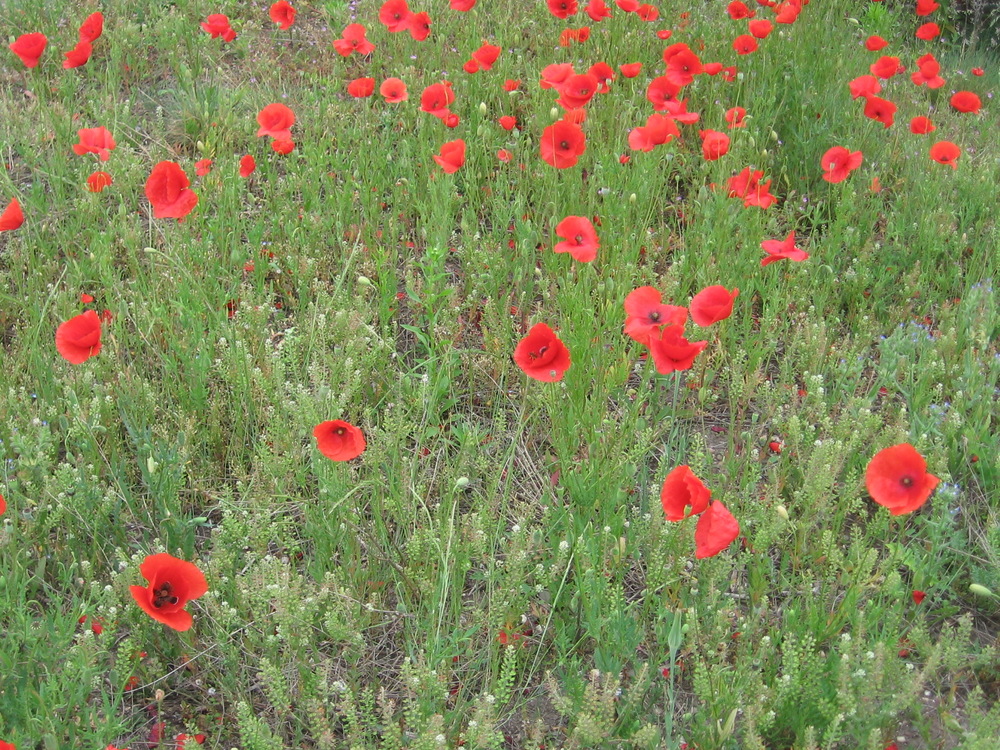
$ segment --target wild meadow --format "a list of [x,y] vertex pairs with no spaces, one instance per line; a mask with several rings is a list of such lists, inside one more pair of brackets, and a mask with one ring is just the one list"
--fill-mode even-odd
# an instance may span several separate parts
[[986,0],[787,0],[775,2],[584,0],[256,0],[7,0],[0,21],[0,749],[564,748],[839,749],[995,748],[1000,729],[1000,322],[999,63],[990,42],[997,8]]

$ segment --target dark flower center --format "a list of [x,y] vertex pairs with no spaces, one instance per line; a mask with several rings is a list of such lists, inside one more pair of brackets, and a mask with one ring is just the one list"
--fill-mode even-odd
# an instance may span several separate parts
[[568,150],[570,147],[568,141],[564,140],[560,142],[560,148],[564,150]]
[[905,487],[910,487],[914,484],[914,480],[909,476],[904,476],[900,479],[900,483]]
[[335,430],[336,435],[342,435],[346,432],[344,428],[340,427]]
[[160,608],[166,604],[175,605],[179,602],[178,597],[172,595],[172,585],[168,582],[162,582],[154,591],[153,607]]
[[649,319],[653,322],[658,322],[661,316],[660,312],[654,311],[649,314]]

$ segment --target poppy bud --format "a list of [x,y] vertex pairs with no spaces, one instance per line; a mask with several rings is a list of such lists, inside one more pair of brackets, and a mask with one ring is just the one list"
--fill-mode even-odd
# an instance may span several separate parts
[[637,200],[637,196],[635,193],[631,193],[629,197],[629,201],[631,204],[635,204]]
[[555,107],[554,107],[550,109],[550,115],[551,119],[555,120],[559,118],[559,109]]
[[974,583],[969,585],[969,591],[974,594],[985,597],[993,597],[994,595],[992,591],[988,588],[984,586],[979,584]]
[[203,153],[205,149],[205,147],[204,143],[200,140],[199,139],[196,143],[196,147],[199,152],[199,153]]
[[771,129],[770,136],[773,141],[777,141],[779,140],[779,136],[776,131],[772,130]]
[[479,109],[480,113],[485,116],[488,112],[488,108],[485,102],[480,102]]
[[784,505],[776,505],[776,511],[781,518],[785,521],[789,521],[789,515],[787,510]]
[[358,284],[362,286],[371,286],[372,284],[371,280],[367,276],[359,275],[357,279]]
[[469,486],[471,482],[469,478],[465,476],[457,478],[455,485],[456,489],[463,489]]

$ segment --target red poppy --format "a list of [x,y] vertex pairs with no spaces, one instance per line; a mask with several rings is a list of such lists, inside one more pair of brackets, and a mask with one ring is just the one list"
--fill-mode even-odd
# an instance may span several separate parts
[[604,94],[610,91],[610,84],[615,78],[615,74],[613,68],[605,62],[600,61],[591,66],[588,73],[594,76],[598,82],[598,89],[597,93]]
[[503,87],[505,91],[510,92],[516,91],[519,87],[522,81],[513,79],[508,79],[504,81]]
[[145,184],[145,194],[153,208],[154,218],[175,218],[180,219],[188,215],[198,203],[198,196],[194,191],[189,189],[190,181],[179,165],[171,161],[161,161],[153,169]]
[[618,7],[625,12],[630,13],[635,12],[639,9],[639,4],[638,0],[615,0]]
[[577,0],[547,0],[548,9],[553,16],[560,19],[564,19],[577,13],[578,9]]
[[116,147],[116,143],[110,131],[103,127],[78,130],[79,143],[72,146],[74,153],[81,155],[92,153],[97,155],[101,161],[107,161],[110,157],[110,151]]
[[33,68],[37,67],[39,60],[45,49],[47,44],[47,37],[42,33],[36,32],[22,35],[8,46],[20,59],[26,68]]
[[951,166],[953,169],[957,169],[957,160],[961,153],[960,148],[952,142],[948,141],[942,141],[934,144],[930,149],[930,156],[934,161]]
[[796,247],[795,248],[794,230],[789,233],[785,240],[767,240],[762,243],[762,247],[769,256],[761,260],[761,267],[765,266],[783,259],[787,259],[796,262],[800,262],[810,257],[806,252]]
[[513,154],[509,150],[505,149],[499,149],[497,153],[497,157],[501,162],[508,163],[513,159]]
[[748,167],[728,180],[729,197],[741,197],[744,202],[744,207],[757,206],[765,210],[778,201],[769,191],[771,180],[761,183],[760,180],[763,176],[763,172],[759,170],[752,170]]
[[927,116],[918,116],[911,119],[910,126],[911,132],[915,134],[927,134],[937,129]]
[[79,41],[92,43],[98,39],[103,33],[104,17],[101,12],[94,12],[88,16],[80,26],[78,31]]
[[680,465],[669,472],[664,481],[661,491],[661,502],[667,521],[680,521],[688,517],[700,514],[708,508],[711,492],[687,465]]
[[889,128],[894,123],[894,115],[897,109],[896,105],[890,101],[875,96],[871,96],[866,99],[866,103],[864,111],[865,116],[869,118],[883,123],[885,128]]
[[196,176],[207,176],[211,171],[213,160],[209,159],[203,159],[195,162],[195,172]]
[[442,82],[427,86],[421,94],[421,110],[441,119],[444,119],[449,113],[448,107],[455,101],[455,94],[451,87],[451,82]]
[[642,67],[642,62],[635,62],[633,63],[627,63],[619,66],[619,70],[624,78],[632,78],[636,77],[640,74]]
[[382,24],[386,26],[389,32],[394,33],[402,32],[407,30],[410,13],[406,0],[387,0],[381,7],[379,13],[379,19]]
[[727,5],[727,12],[731,19],[738,20],[753,18],[755,14],[747,5],[739,0],[735,0]]
[[18,229],[24,224],[24,215],[19,201],[14,197],[6,208],[0,215],[0,231],[9,231]]
[[657,372],[661,374],[669,374],[670,372],[687,370],[691,368],[697,355],[708,345],[707,341],[692,342],[686,339],[683,334],[683,327],[679,325],[668,325],[657,333],[651,333],[648,344]]
[[[0,515],[2,515],[6,512],[7,506],[6,502],[2,494],[0,494]],[[2,745],[0,745],[0,750],[2,750]]]
[[564,120],[560,120],[546,127],[542,134],[540,144],[540,155],[545,162],[558,169],[572,167],[577,163],[578,159],[586,150],[586,140],[582,129],[577,125]]
[[752,36],[758,39],[764,39],[770,34],[773,29],[773,26],[771,22],[767,20],[754,20],[749,22],[748,29]]
[[710,504],[703,514],[699,518],[695,531],[696,559],[702,559],[714,556],[726,548],[739,536],[740,530],[739,524],[726,507],[720,501],[716,500]]
[[730,143],[730,139],[728,135],[719,131],[711,130],[702,130],[698,132],[702,140],[703,158],[708,161],[717,160],[728,152]]
[[596,77],[589,73],[569,75],[559,88],[560,96],[555,102],[567,110],[584,108],[596,93],[598,88],[598,81]]
[[729,129],[740,128],[747,127],[744,119],[746,115],[746,111],[745,108],[739,106],[728,109],[725,115],[725,119],[729,125]]
[[430,29],[431,21],[428,13],[424,12],[410,14],[408,21],[407,30],[415,41],[424,41],[430,33]]
[[471,10],[476,4],[477,0],[450,0],[450,8],[454,10],[465,12]]
[[501,116],[498,120],[498,122],[503,129],[509,131],[513,130],[517,126],[517,122],[516,117],[510,115]]
[[985,75],[985,72],[983,68],[976,67],[971,69],[971,72],[974,76],[981,77]]
[[900,58],[893,56],[883,56],[870,66],[870,72],[879,78],[888,79],[905,70],[905,67],[901,65]]
[[663,57],[666,67],[665,77],[679,89],[693,82],[695,76],[703,73],[703,66],[697,55],[684,43],[676,43],[666,48],[663,53]]
[[978,113],[981,107],[981,100],[975,93],[968,91],[958,91],[950,98],[950,105],[957,111],[963,113]]
[[230,21],[227,15],[223,14],[211,14],[207,17],[206,22],[201,23],[201,28],[213,38],[222,38],[224,42],[232,42],[237,36],[236,32],[231,28]]
[[624,302],[625,316],[624,333],[635,341],[648,346],[650,337],[654,335],[664,326],[676,326],[682,329],[688,318],[688,311],[685,307],[663,304],[661,293],[653,287],[645,286],[636,289],[629,293]]
[[917,59],[918,70],[911,75],[911,79],[915,85],[921,86],[925,85],[930,89],[935,89],[944,86],[945,80],[939,76],[940,68],[940,64],[932,54],[928,53]]
[[646,93],[646,97],[656,111],[664,111],[667,107],[669,102],[673,100],[681,92],[681,87],[671,81],[665,76],[659,76],[651,81],[647,87]]
[[73,364],[81,364],[92,356],[96,356],[101,351],[101,320],[94,310],[88,310],[83,313],[72,318],[58,326],[55,336],[55,343],[57,350],[62,357]]
[[283,155],[288,155],[295,149],[295,142],[290,139],[274,139],[271,143],[272,150],[277,153]]
[[91,294],[85,293],[81,293],[80,298],[81,303],[85,304],[89,304],[93,302],[95,298]]
[[758,49],[758,44],[755,38],[750,35],[740,35],[734,39],[732,46],[738,55],[745,55],[750,54]]
[[881,84],[875,76],[865,74],[854,79],[849,83],[852,99],[856,99],[860,97],[866,97],[873,96],[882,90]]
[[273,103],[264,107],[257,116],[257,121],[260,126],[257,132],[258,137],[266,135],[276,138],[287,139],[291,138],[290,129],[295,122],[295,115],[291,108],[281,103]]
[[79,41],[72,50],[64,53],[65,58],[63,65],[63,69],[73,69],[85,65],[89,60],[92,53],[92,46],[91,42]]
[[192,627],[193,618],[184,608],[188,602],[200,597],[208,591],[208,585],[204,575],[195,564],[174,557],[166,553],[148,555],[140,566],[140,574],[149,582],[149,586],[131,585],[130,591],[137,604],[154,619],[178,631],[186,631]]
[[375,79],[371,77],[361,77],[350,81],[347,86],[347,91],[349,95],[355,98],[366,98],[373,95],[375,87]]
[[870,51],[878,51],[888,46],[889,42],[877,35],[872,35],[867,38],[865,44],[866,49]]
[[17,750],[16,745],[0,740],[0,750]]
[[775,6],[776,13],[775,22],[781,24],[790,24],[794,23],[802,9],[802,5],[799,0],[791,0],[788,2],[781,3]]
[[455,172],[464,164],[466,151],[466,145],[464,139],[459,139],[443,144],[439,154],[432,155],[433,160],[442,168],[444,172],[450,174]]
[[561,380],[571,364],[570,351],[550,327],[543,323],[538,323],[531,328],[528,333],[518,344],[513,354],[514,361],[528,377],[545,382],[555,382]]
[[928,16],[940,7],[936,0],[917,0],[915,12],[917,16]]
[[585,11],[592,21],[596,23],[608,18],[612,17],[610,9],[603,0],[590,0],[585,9]]
[[366,28],[361,24],[353,23],[347,25],[342,32],[342,38],[333,41],[333,45],[338,53],[342,56],[346,57],[355,52],[362,55],[368,55],[377,48],[366,37]]
[[863,157],[861,151],[850,152],[846,147],[836,146],[828,150],[821,159],[821,165],[824,170],[823,179],[831,183],[838,183],[846,180],[850,172],[860,167]]
[[317,447],[321,454],[333,461],[349,461],[359,456],[366,449],[366,441],[362,432],[359,428],[343,420],[323,421],[313,429],[313,435],[317,441]]
[[692,298],[689,309],[692,320],[700,327],[707,327],[717,322],[728,318],[732,313],[734,302],[739,293],[738,288],[734,288],[731,292],[721,285],[715,285],[704,288]]
[[408,98],[408,92],[405,83],[399,78],[390,77],[384,80],[380,86],[379,91],[384,98],[386,102],[391,103],[405,102]]
[[923,24],[916,30],[915,35],[916,38],[927,41],[932,40],[941,34],[941,30],[938,24],[932,22]]
[[548,89],[552,88],[559,89],[564,82],[575,73],[572,63],[560,63],[558,64],[551,64],[543,68],[540,74],[541,78],[539,86],[543,89]]
[[553,250],[557,253],[570,253],[574,259],[580,262],[590,262],[594,260],[599,246],[599,239],[591,220],[582,216],[567,216],[556,226],[555,233],[564,240],[555,244]]
[[239,174],[241,178],[248,178],[255,171],[256,167],[255,159],[252,155],[248,154],[242,157],[240,161]]
[[293,25],[296,13],[296,9],[286,0],[279,0],[270,6],[269,11],[269,16],[271,21],[279,26],[280,29],[285,30]]
[[919,590],[913,590],[912,593],[912,598],[915,604],[918,605],[922,603],[926,596],[926,592]]
[[496,61],[503,49],[496,45],[484,44],[477,50],[473,52],[471,56],[479,65],[481,70],[490,70],[492,66]]
[[99,193],[114,183],[112,177],[109,173],[102,171],[95,171],[88,177],[87,182],[89,191],[95,193]]
[[902,443],[882,450],[875,454],[868,465],[865,477],[866,488],[875,502],[888,508],[892,515],[899,515],[909,513],[921,506],[931,496],[940,479],[926,472],[926,461],[910,443]]

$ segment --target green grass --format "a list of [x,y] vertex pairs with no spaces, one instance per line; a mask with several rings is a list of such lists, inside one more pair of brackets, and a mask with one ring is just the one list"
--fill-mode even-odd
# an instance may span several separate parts
[[[997,62],[954,41],[917,42],[910,6],[815,1],[742,58],[729,45],[746,24],[728,19],[724,5],[662,2],[656,24],[618,10],[581,45],[557,47],[560,30],[589,23],[583,14],[558,22],[543,6],[487,1],[464,15],[435,2],[426,43],[384,30],[373,1],[356,4],[376,53],[341,59],[330,45],[350,19],[347,2],[301,2],[291,30],[273,28],[264,4],[126,1],[105,5],[105,30],[85,68],[60,68],[93,2],[15,2],[2,20],[7,37],[43,30],[50,45],[33,71],[0,49],[0,209],[18,197],[27,221],[0,236],[0,491],[9,506],[0,523],[0,738],[23,748],[144,748],[157,731],[165,749],[178,733],[205,734],[205,748],[667,747],[712,748],[871,748],[992,748],[1000,726],[996,629],[1000,611],[1000,349],[996,111]],[[711,342],[690,371],[661,377],[622,330],[626,294],[651,284],[673,305],[714,283],[741,289],[732,318],[687,336]],[[638,79],[618,78],[587,107],[587,149],[576,168],[554,170],[537,153],[557,95],[536,85],[544,65],[571,61],[581,71],[598,61],[645,63]],[[651,153],[629,152],[628,133],[651,113],[644,87],[662,71],[662,48],[676,41],[741,70],[737,81],[701,75],[681,95],[702,119]],[[714,559],[694,559],[694,520],[666,523],[658,497],[664,476],[687,463],[741,523],[741,538]],[[210,592],[190,605],[195,627],[179,634],[148,618],[129,595],[145,556],[163,551],[199,564]],[[863,472],[876,450],[910,441],[943,483],[917,513],[893,518],[866,495]],[[535,322],[556,327],[573,363],[560,383],[527,380],[510,355]],[[176,160],[191,178],[200,204],[184,221],[153,218],[142,188],[155,163]],[[899,109],[892,129],[867,119],[846,86],[882,54],[899,55],[909,71],[882,84]],[[74,367],[56,353],[55,327],[82,311],[81,292],[110,314],[100,355]],[[326,419],[344,419],[364,430],[368,447],[357,460],[334,464],[317,451],[311,429]],[[567,215],[594,216],[602,244],[592,264],[552,252],[556,224]],[[256,136],[256,112],[273,101],[293,107],[295,151],[282,157]],[[763,170],[779,203],[764,212],[726,196],[726,180],[747,166]],[[445,78],[453,82],[460,124],[452,131],[418,107],[422,89]],[[350,79],[402,77],[411,99],[397,105],[345,95]],[[864,152],[864,164],[841,185],[823,182],[819,158],[835,144]],[[106,164],[71,152],[77,129],[104,125],[119,143]],[[794,231],[809,260],[761,267],[761,242]],[[909,83],[916,57],[931,49],[940,60],[947,87],[933,92]],[[465,166],[446,176],[431,157],[456,137],[468,143]],[[492,70],[466,75],[461,64],[486,40],[504,47]],[[699,127],[730,134],[730,152],[714,163],[702,160]],[[227,45],[199,30],[208,13],[228,13],[239,37]],[[953,140],[963,151],[955,171],[927,157],[932,142]],[[955,114],[946,102],[960,88],[982,96],[982,115]],[[115,184],[99,195],[85,190],[92,170],[110,171]],[[728,131],[723,114],[733,105],[747,108],[747,128]],[[939,130],[912,136],[908,119],[928,112]],[[892,40],[883,53],[863,49],[869,33]],[[248,181],[236,174],[245,153],[258,161]],[[194,161],[213,158],[211,174],[194,179]],[[515,114],[521,129],[504,132],[495,120]]]

